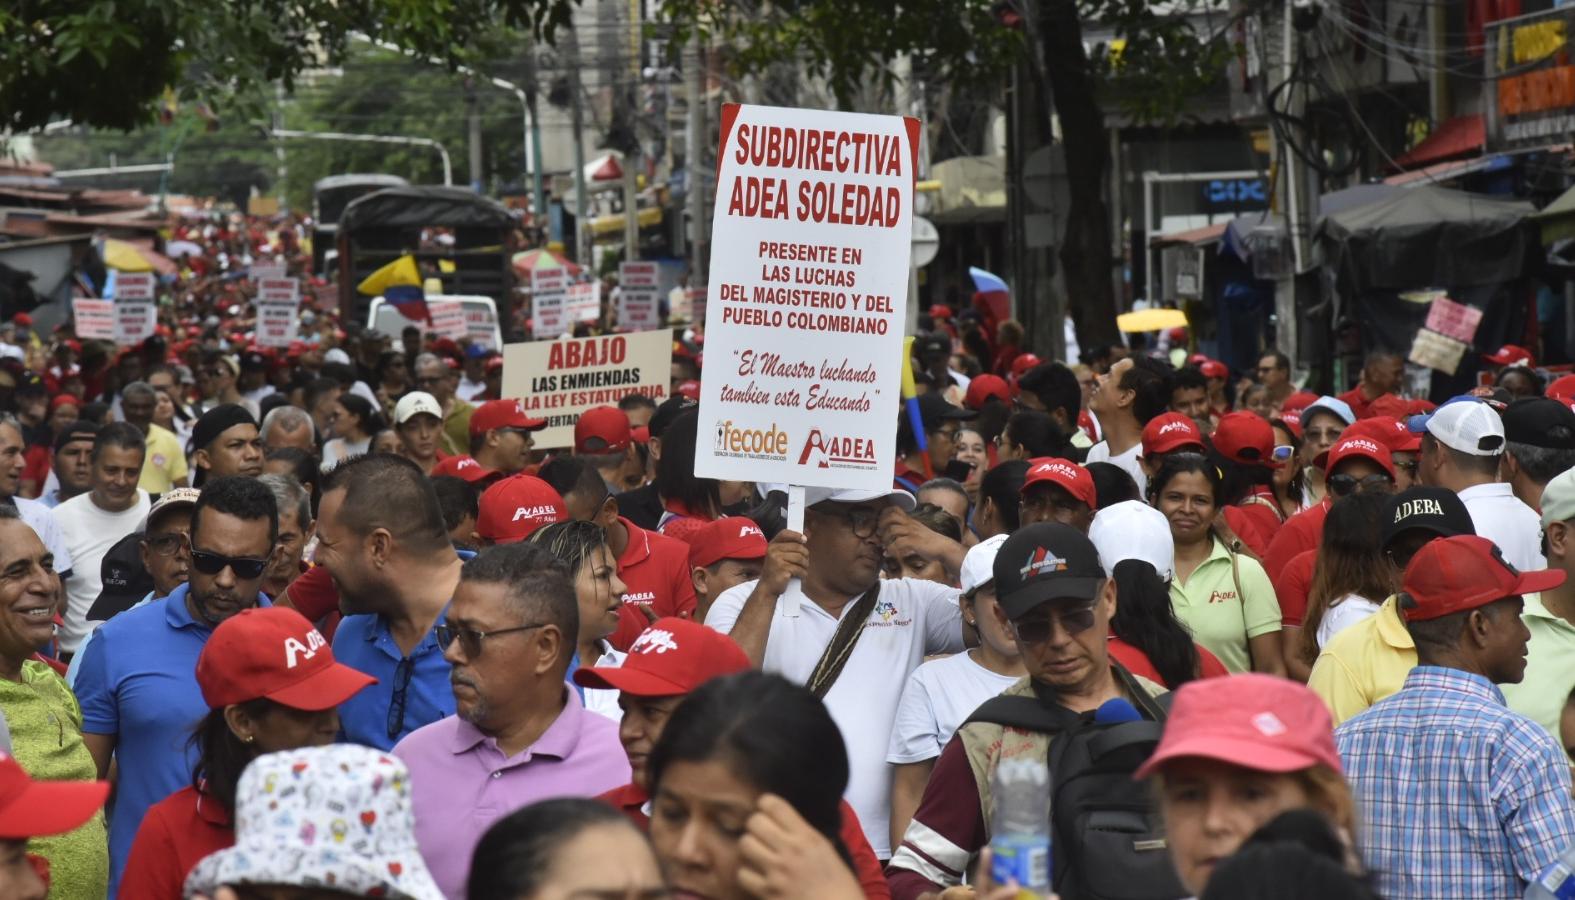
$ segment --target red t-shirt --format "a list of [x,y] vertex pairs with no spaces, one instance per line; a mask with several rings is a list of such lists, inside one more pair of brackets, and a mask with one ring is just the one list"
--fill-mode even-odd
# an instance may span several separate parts
[[1271,492],[1266,495],[1260,490],[1261,500],[1247,500],[1240,504],[1227,507],[1222,511],[1227,523],[1249,550],[1260,560],[1264,558],[1273,539],[1283,524],[1278,513],[1277,503]]
[[1282,625],[1292,627],[1301,627],[1305,616],[1312,578],[1318,553],[1317,548],[1299,553],[1279,571],[1271,576],[1282,613]]
[[618,520],[627,530],[628,544],[618,560],[618,576],[626,585],[618,627],[608,639],[614,648],[624,652],[652,620],[641,609],[646,607],[657,618],[672,616],[691,618],[697,605],[688,563],[689,546],[683,541],[643,529],[621,515]]
[[[1165,687],[1171,687],[1160,675],[1143,651],[1120,638],[1111,636],[1107,642],[1108,655],[1131,673],[1148,679]],[[1200,645],[1194,644],[1199,656],[1199,678],[1221,677],[1228,675],[1228,671],[1215,655]]]
[[1307,550],[1315,549],[1321,544],[1322,528],[1329,509],[1329,501],[1327,498],[1319,504],[1297,513],[1284,523],[1268,546],[1267,553],[1260,559],[1272,581],[1290,562],[1297,555]]
[[342,616],[339,609],[339,595],[327,569],[322,566],[312,566],[291,582],[285,592],[292,607],[313,623],[327,640],[331,641]]
[[211,853],[231,847],[236,842],[230,815],[212,798],[188,786],[152,806],[144,816],[138,829],[120,880],[119,895],[127,900],[176,900],[181,897],[184,880],[198,862]]
[[[854,872],[860,883],[866,897],[872,900],[890,900],[891,894],[881,866],[863,832],[855,812],[844,800],[841,805],[842,819],[840,837],[847,849],[854,864]],[[613,806],[623,812],[643,832],[648,831],[650,820],[643,807],[650,798],[643,788],[631,783],[599,795],[596,799]]]
[[24,467],[20,477],[24,481],[31,481],[41,490],[50,473],[52,457],[51,447],[44,444],[36,444],[26,448],[23,455],[24,461]]

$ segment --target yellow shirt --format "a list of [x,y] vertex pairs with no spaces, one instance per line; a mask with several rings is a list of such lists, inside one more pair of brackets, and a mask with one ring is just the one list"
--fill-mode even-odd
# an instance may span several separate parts
[[[1231,673],[1251,672],[1252,662],[1248,644],[1251,638],[1281,631],[1281,612],[1270,580],[1259,562],[1247,556],[1237,555],[1233,573],[1232,555],[1222,542],[1214,540],[1212,554],[1197,567],[1184,584],[1179,578],[1171,579],[1170,592],[1173,609],[1198,643],[1214,653]],[[1240,591],[1245,597],[1238,597],[1238,580]]]
[[441,447],[445,453],[452,455],[466,455],[470,453],[470,435],[469,431],[470,419],[475,407],[464,401],[456,398],[443,423],[444,428]]
[[1396,597],[1392,596],[1383,603],[1378,612],[1340,631],[1320,652],[1311,671],[1307,685],[1323,699],[1330,709],[1336,726],[1358,714],[1377,702],[1399,691],[1407,675],[1417,664],[1415,645],[1401,618]]
[[1522,618],[1531,635],[1525,674],[1520,684],[1505,684],[1500,686],[1511,709],[1533,719],[1547,730],[1563,746],[1559,730],[1560,718],[1568,697],[1575,686],[1575,625],[1547,610],[1537,594],[1525,594]]
[[188,474],[188,464],[177,437],[171,432],[155,424],[150,424],[146,440],[146,452],[144,466],[137,486],[151,494],[162,494],[172,490],[176,481],[186,478]]

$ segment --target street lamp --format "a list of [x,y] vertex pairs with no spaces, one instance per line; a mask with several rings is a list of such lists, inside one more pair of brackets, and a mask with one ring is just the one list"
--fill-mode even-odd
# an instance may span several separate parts
[[452,173],[450,157],[445,147],[435,140],[417,137],[396,136],[291,130],[274,128],[267,131],[271,137],[282,138],[339,141],[385,143],[428,147],[436,150],[440,157],[444,175],[444,186],[452,186]]

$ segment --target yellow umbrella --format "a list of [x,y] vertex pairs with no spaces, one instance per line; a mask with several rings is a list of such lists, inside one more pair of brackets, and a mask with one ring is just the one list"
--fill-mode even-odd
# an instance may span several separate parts
[[105,239],[102,255],[105,265],[119,271],[136,273],[153,271],[154,267],[151,261],[146,257],[141,249],[127,242],[115,239]]
[[1136,333],[1157,331],[1188,326],[1188,322],[1184,313],[1180,309],[1166,308],[1152,308],[1117,315],[1117,327],[1123,333]]

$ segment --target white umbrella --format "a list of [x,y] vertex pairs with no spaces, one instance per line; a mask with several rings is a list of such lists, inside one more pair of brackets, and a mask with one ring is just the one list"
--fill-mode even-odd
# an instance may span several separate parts
[[172,259],[178,260],[184,255],[203,256],[203,249],[193,242],[185,240],[177,240],[166,243],[165,254]]

